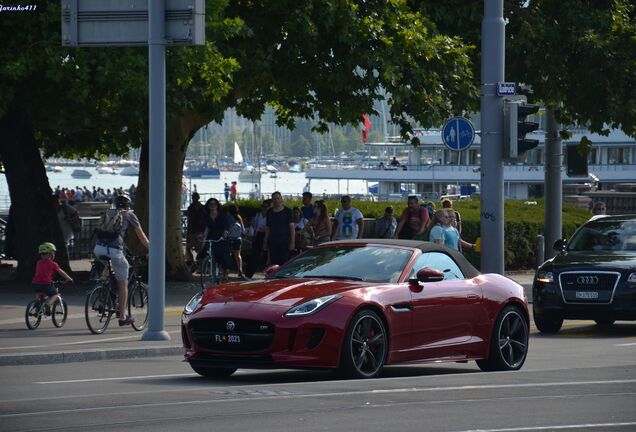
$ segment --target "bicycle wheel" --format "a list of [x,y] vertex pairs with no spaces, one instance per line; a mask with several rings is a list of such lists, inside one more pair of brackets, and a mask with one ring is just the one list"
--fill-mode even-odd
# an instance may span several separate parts
[[211,257],[207,257],[201,262],[200,273],[200,278],[202,289],[204,289],[211,285],[212,285],[216,282],[214,276],[214,271],[213,266],[214,264],[210,258]]
[[136,320],[131,324],[134,330],[139,331],[143,330],[146,325],[148,313],[148,288],[145,283],[137,281],[133,285],[129,290],[128,305],[128,314]]
[[42,316],[41,305],[38,300],[32,300],[26,307],[25,315],[25,319],[27,327],[32,330],[36,329],[39,325],[41,321]]
[[59,328],[63,327],[67,319],[68,309],[66,301],[62,299],[58,299],[53,305],[52,310],[52,321],[55,327]]
[[114,303],[111,298],[109,290],[102,286],[98,286],[91,291],[86,298],[85,307],[85,320],[90,331],[95,334],[102,334],[107,327],[112,316],[115,312]]

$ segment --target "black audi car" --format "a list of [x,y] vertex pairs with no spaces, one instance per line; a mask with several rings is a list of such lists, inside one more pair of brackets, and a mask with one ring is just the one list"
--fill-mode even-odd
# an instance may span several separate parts
[[542,264],[537,271],[533,284],[533,306],[534,320],[539,331],[546,333],[555,333],[559,331],[565,319],[586,319],[593,320],[600,325],[611,325],[617,320],[636,320],[636,215],[623,215],[621,216],[597,216],[587,222],[578,229],[569,240],[562,239],[555,242],[554,247],[559,253],[553,258]]

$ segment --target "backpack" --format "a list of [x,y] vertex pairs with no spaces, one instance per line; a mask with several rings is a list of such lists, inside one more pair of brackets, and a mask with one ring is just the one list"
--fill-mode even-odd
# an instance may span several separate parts
[[102,217],[95,231],[98,240],[103,241],[112,241],[118,238],[120,235],[123,222],[123,218],[122,211],[118,209],[108,209]]

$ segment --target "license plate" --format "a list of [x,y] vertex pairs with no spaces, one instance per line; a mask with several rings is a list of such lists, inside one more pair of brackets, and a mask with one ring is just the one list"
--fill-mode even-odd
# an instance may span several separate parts
[[599,297],[599,293],[597,292],[582,292],[578,291],[580,292],[576,292],[576,298],[579,299],[598,299]]
[[215,334],[214,337],[214,341],[215,343],[226,344],[237,344],[241,343],[240,335],[236,335],[232,334],[226,335]]

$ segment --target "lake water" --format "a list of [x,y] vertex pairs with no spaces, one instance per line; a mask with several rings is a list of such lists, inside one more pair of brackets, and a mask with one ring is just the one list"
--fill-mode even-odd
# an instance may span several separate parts
[[[132,184],[137,185],[137,177],[114,174],[100,174],[94,167],[76,167],[64,166],[62,172],[47,172],[51,188],[55,189],[58,185],[63,188],[87,187],[91,191],[93,186],[101,187],[105,190],[121,187],[127,190]],[[260,189],[267,196],[277,190],[286,195],[301,195],[307,180],[304,173],[278,172],[276,178],[272,178],[269,174],[262,174]],[[315,195],[330,194],[367,194],[367,182],[363,180],[343,180],[311,180],[310,190]],[[220,179],[185,178],[185,182],[190,190],[194,190],[195,185],[198,192],[203,195],[212,194],[223,194],[224,183],[231,184],[232,181],[238,181],[239,173],[222,171]],[[10,202],[8,188],[4,175],[0,175],[0,210],[5,210],[9,208]],[[248,194],[254,188],[253,184],[239,181],[238,186],[239,198]],[[85,169],[93,175],[87,179],[72,178],[71,173],[76,169]]]

